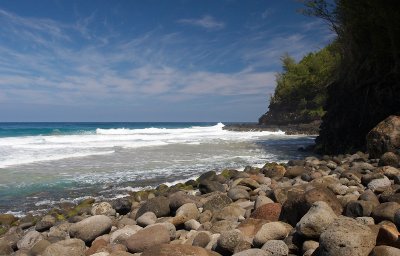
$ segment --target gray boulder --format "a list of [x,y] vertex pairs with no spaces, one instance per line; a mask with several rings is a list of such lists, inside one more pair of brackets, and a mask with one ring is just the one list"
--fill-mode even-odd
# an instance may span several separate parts
[[313,204],[309,210],[300,220],[297,224],[296,227],[297,232],[303,236],[309,238],[318,238],[321,234],[337,217],[334,212],[328,204],[322,201],[318,201]]
[[129,252],[133,253],[140,252],[158,245],[165,244],[170,242],[170,234],[168,230],[165,226],[161,225],[153,225],[138,231],[125,240],[125,244]]
[[167,216],[170,214],[170,209],[169,205],[170,203],[169,199],[163,196],[159,196],[154,198],[153,198],[146,201],[139,209],[136,214],[136,219],[140,217],[142,215],[147,212],[153,212],[158,217],[156,218]]
[[69,229],[69,235],[74,238],[78,238],[82,240],[87,243],[91,242],[97,237],[109,232],[111,229],[112,224],[112,220],[108,216],[102,215],[96,215],[85,219],[79,222],[72,224]]
[[361,256],[368,255],[374,247],[376,242],[376,234],[367,226],[362,224],[351,218],[343,217],[335,220],[321,235],[319,240],[320,246],[317,250],[319,256],[339,255],[342,256]]
[[43,254],[43,256],[53,256],[57,255],[76,256],[85,256],[86,247],[84,242],[82,240],[78,239],[66,239],[68,240],[63,240],[53,244],[49,245],[45,250]]
[[285,242],[281,240],[269,240],[263,245],[261,249],[266,251],[272,256],[285,256],[289,254],[289,249]]

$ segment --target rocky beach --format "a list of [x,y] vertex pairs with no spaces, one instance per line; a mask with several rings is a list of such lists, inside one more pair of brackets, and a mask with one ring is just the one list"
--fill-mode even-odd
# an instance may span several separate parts
[[234,255],[238,256],[287,255],[400,255],[399,229],[400,225],[400,163],[397,153],[399,148],[399,117],[392,116],[376,126],[367,136],[368,153],[360,152],[343,155],[310,157],[300,160],[292,160],[284,164],[267,163],[261,168],[246,166],[243,171],[227,169],[219,173],[212,171],[205,172],[197,179],[171,186],[161,185],[152,190],[132,192],[130,196],[110,201],[97,202],[93,199],[86,199],[78,204],[64,203],[56,205],[45,214],[38,216],[28,215],[20,219],[10,214],[0,214],[1,230],[0,255],[42,255],[46,256],[63,255],[75,256],[92,255],[100,256],[135,255],[149,256],[202,255]]

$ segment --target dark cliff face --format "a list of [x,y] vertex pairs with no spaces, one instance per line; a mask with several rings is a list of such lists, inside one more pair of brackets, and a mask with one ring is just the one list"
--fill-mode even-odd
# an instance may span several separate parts
[[339,21],[338,28],[338,37],[342,50],[342,61],[340,65],[340,74],[334,83],[328,87],[328,98],[324,108],[326,112],[321,126],[320,135],[316,141],[318,151],[322,153],[338,153],[349,152],[360,149],[365,149],[365,139],[368,132],[376,125],[390,115],[400,115],[400,1],[391,1],[361,0],[347,1],[338,1],[338,14]]

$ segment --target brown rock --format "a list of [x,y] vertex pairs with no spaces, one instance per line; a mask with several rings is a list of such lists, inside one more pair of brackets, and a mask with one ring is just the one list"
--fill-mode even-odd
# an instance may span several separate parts
[[98,252],[103,252],[107,251],[106,249],[109,244],[105,240],[101,239],[99,239],[94,241],[93,241],[90,247],[85,253],[85,255],[91,255]]
[[303,166],[291,166],[287,168],[284,176],[290,178],[294,178],[302,175],[302,174],[307,172],[307,169]]
[[267,203],[269,204],[265,204],[259,207],[252,213],[250,217],[256,219],[263,219],[269,221],[278,221],[281,212],[282,206],[280,203]]
[[256,234],[260,229],[263,225],[267,223],[267,221],[262,219],[257,219],[249,218],[241,222],[237,228],[237,229],[241,231],[244,236],[249,238],[252,239],[253,239]]
[[9,214],[0,214],[0,225],[10,225],[14,222],[18,220],[19,219],[14,216],[15,215]]
[[168,230],[165,226],[159,225],[150,226],[138,231],[127,239],[126,238],[125,244],[127,247],[129,252],[135,253],[136,252],[142,252],[147,249],[161,244],[165,244],[170,242],[170,234]]
[[395,202],[386,202],[388,203],[383,203],[376,207],[373,211],[371,215],[371,217],[373,217],[376,223],[378,223],[385,220],[390,220],[388,221],[394,222],[394,218],[396,211],[400,209],[400,204],[399,204]]
[[394,247],[381,245],[382,246],[376,246],[372,251],[370,255],[371,256],[396,256],[400,255],[400,249]]
[[387,118],[381,122],[370,131],[367,136],[367,148],[371,158],[380,158],[384,153],[389,152],[395,152],[393,153],[399,152],[400,148],[400,116],[396,116],[392,115]]
[[400,248],[400,240],[399,236],[400,234],[396,227],[393,223],[389,222],[387,223],[383,223],[380,227],[378,232],[377,241],[377,245],[384,245],[393,246],[399,248]]
[[216,256],[221,255],[215,252],[199,247],[189,245],[175,244],[162,244],[145,250],[141,255],[142,256]]

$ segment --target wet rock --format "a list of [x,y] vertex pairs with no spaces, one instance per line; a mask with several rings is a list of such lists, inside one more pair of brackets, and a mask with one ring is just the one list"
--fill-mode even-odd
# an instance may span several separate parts
[[221,254],[199,247],[189,245],[175,244],[161,244],[163,245],[158,245],[147,249],[140,255],[143,256],[195,256],[193,255],[200,256],[217,256]]
[[253,241],[255,245],[262,246],[266,242],[270,240],[279,240],[283,239],[288,236],[288,235],[292,228],[291,226],[283,222],[271,222],[263,225],[260,229],[256,234]]
[[225,187],[220,183],[216,181],[208,180],[204,180],[199,182],[199,189],[202,194],[205,194],[215,192],[225,192]]
[[106,202],[100,202],[102,203],[97,203],[93,204],[91,211],[91,214],[94,215],[99,215],[114,216],[116,213],[115,208],[114,210],[112,206],[110,203]]
[[37,231],[42,232],[50,229],[56,223],[56,219],[52,216],[50,215],[46,215],[36,224],[35,228]]
[[261,249],[266,251],[270,254],[268,255],[279,256],[285,256],[289,254],[289,249],[285,242],[281,240],[269,240],[263,245]]
[[197,180],[199,183],[205,180],[214,180],[216,176],[217,175],[215,171],[207,171],[209,172],[202,173],[198,179]]
[[307,170],[304,166],[291,166],[287,168],[285,173],[284,176],[290,178],[294,178],[300,176],[308,171]]
[[190,195],[183,191],[179,191],[174,193],[169,196],[170,203],[170,207],[172,211],[175,211],[180,207],[185,204],[190,203],[194,203],[198,206],[200,206],[200,203],[198,199],[194,196]]
[[112,208],[115,209],[116,212],[121,215],[124,215],[128,214],[131,210],[132,202],[127,198],[119,198],[121,199],[114,200],[112,203]]
[[70,226],[69,231],[69,235],[74,238],[78,238],[82,240],[87,243],[89,243],[99,236],[109,232],[111,228],[112,224],[112,220],[108,216],[102,215],[97,215],[90,217],[83,220]]
[[0,214],[0,225],[10,225],[14,222],[18,220],[18,218],[11,214]]
[[44,238],[42,234],[36,231],[29,231],[29,232],[25,234],[22,238],[22,239],[17,242],[17,246],[19,250],[28,249],[28,250],[32,248],[35,244],[41,240],[45,239]]
[[155,223],[157,219],[157,216],[153,213],[155,212],[147,212],[143,214],[136,220],[136,221],[139,226],[145,227],[147,226]]
[[379,229],[378,234],[376,239],[377,245],[386,245],[398,247],[400,246],[400,242],[399,237],[400,233],[398,231],[396,227],[393,223],[386,221],[379,224]]
[[267,203],[269,204],[265,204],[259,207],[252,213],[250,217],[256,219],[263,219],[269,221],[278,221],[281,212],[282,206],[280,203]]
[[264,166],[263,168],[263,172],[265,175],[265,176],[275,180],[279,180],[285,175],[286,171],[285,167],[281,165],[275,165],[271,166]]
[[167,216],[170,214],[170,210],[169,205],[170,204],[169,199],[163,196],[157,196],[159,197],[152,198],[146,201],[139,209],[136,214],[136,219],[140,217],[143,214],[147,212],[152,212],[158,217],[156,218]]
[[317,251],[319,251],[317,255],[324,256],[332,255],[351,256],[358,255],[360,256],[367,255],[371,252],[375,245],[375,241],[376,237],[375,233],[367,226],[363,225],[359,223],[355,220],[350,218],[343,217],[335,220],[321,235],[319,240],[320,246]]
[[396,211],[400,209],[400,204],[399,204],[395,202],[386,202],[388,203],[383,203],[376,207],[373,211],[371,215],[371,217],[373,217],[376,223],[378,223],[384,220],[388,220],[392,222],[394,222],[394,218]]
[[43,256],[67,255],[70,256],[84,256],[86,248],[85,244],[82,240],[78,239],[66,239],[68,240],[63,240],[53,244],[49,245],[45,250],[43,254]]
[[300,220],[297,224],[296,227],[297,232],[303,236],[309,238],[318,238],[321,234],[337,217],[333,211],[328,204],[322,201],[316,201],[309,210]]
[[169,243],[170,239],[170,234],[168,230],[165,226],[159,225],[153,225],[155,226],[150,226],[138,231],[125,240],[125,244],[128,249],[128,251],[133,253],[138,252],[142,252],[147,249],[157,246],[157,245]]

